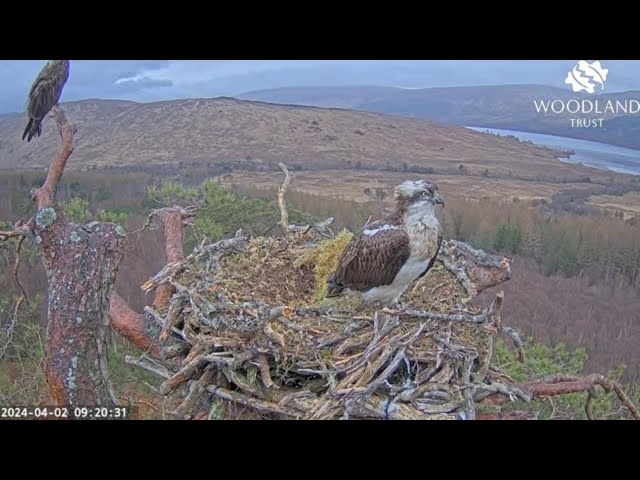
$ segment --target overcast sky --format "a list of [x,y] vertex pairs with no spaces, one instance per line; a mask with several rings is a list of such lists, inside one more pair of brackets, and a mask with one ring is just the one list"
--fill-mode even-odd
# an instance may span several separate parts
[[[96,98],[125,99],[139,101],[152,101],[191,97],[231,96],[253,90],[290,86],[345,85],[376,85],[415,88],[529,83],[543,84],[566,88],[564,80],[568,71],[576,64],[576,60],[525,61],[521,60],[484,61],[374,60],[78,60],[71,63],[71,75],[63,94],[62,101]],[[28,91],[33,80],[46,61],[22,60],[0,60],[0,113],[23,111]],[[601,60],[603,67],[610,70],[604,91],[640,90],[640,61]]]

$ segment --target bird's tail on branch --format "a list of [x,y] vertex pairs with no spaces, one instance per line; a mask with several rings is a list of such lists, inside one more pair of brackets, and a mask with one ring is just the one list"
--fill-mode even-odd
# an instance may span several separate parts
[[34,136],[41,136],[41,119],[30,118],[28,123],[24,131],[22,137],[23,141],[27,136],[27,142],[30,142]]

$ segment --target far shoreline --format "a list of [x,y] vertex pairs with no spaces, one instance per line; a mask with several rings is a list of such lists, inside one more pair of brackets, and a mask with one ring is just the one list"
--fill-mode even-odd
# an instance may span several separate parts
[[561,136],[514,130],[480,126],[466,126],[464,127],[482,133],[486,133],[500,136],[513,137],[522,142],[547,147],[565,152],[568,156],[559,156],[555,158],[564,163],[577,164],[604,171],[640,176],[640,151],[615,145]]

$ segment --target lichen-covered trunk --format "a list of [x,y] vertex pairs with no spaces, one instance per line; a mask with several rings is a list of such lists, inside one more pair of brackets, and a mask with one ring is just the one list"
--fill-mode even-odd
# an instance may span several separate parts
[[109,382],[106,359],[106,345],[109,328],[109,300],[126,242],[124,229],[114,224],[94,222],[86,225],[77,225],[67,220],[57,208],[48,207],[38,210],[35,218],[34,233],[35,241],[41,246],[42,256],[48,279],[48,316],[46,360],[46,376],[51,398],[56,405],[73,406],[103,406],[117,403]]

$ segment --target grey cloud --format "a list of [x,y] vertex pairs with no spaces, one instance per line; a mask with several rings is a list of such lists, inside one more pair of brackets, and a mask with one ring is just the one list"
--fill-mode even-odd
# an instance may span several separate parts
[[152,79],[146,76],[135,79],[127,78],[116,83],[116,88],[119,92],[128,93],[136,92],[141,90],[159,88],[166,88],[171,87],[175,84],[170,80],[160,80]]
[[[481,61],[407,60],[319,60],[239,60],[235,61],[227,60],[74,60],[71,67],[71,77],[63,93],[62,102],[87,98],[119,98],[138,101],[152,101],[190,97],[230,96],[254,90],[291,86],[375,85],[414,88],[508,84],[544,84],[563,88],[567,71],[575,64],[576,60],[512,61],[485,60]],[[23,110],[29,86],[46,61],[9,61],[0,61],[0,112]],[[602,60],[603,64],[609,70],[606,91],[640,90],[640,61]]]

